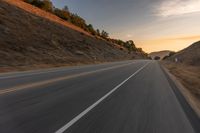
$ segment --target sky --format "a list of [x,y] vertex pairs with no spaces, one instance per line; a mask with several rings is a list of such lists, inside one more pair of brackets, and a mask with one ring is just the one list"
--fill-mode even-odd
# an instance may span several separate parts
[[51,0],[56,7],[61,8],[67,5],[70,11],[79,15],[85,19],[88,24],[90,23],[96,28],[107,31],[111,38],[121,39],[125,41],[128,40],[133,40],[137,47],[141,47],[145,51],[149,53],[155,51],[167,50],[178,51],[188,46],[194,42],[200,40],[200,0]]

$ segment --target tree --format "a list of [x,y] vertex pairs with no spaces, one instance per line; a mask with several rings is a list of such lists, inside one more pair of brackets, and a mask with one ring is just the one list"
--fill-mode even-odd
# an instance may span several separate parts
[[135,45],[133,41],[131,40],[130,40],[125,43],[127,43],[133,47],[135,47]]
[[23,0],[26,2],[40,8],[44,10],[49,12],[53,12],[53,5],[51,1],[49,0]]
[[66,4],[63,8],[64,11],[69,12],[70,12],[68,6]]
[[106,39],[110,36],[109,35],[106,31],[102,30],[101,35],[102,38]]
[[42,7],[43,3],[41,0],[23,0],[26,2],[40,8]]
[[131,40],[124,42],[122,40],[121,44],[130,51],[137,51],[137,49],[133,41]]
[[87,29],[87,26],[85,20],[76,14],[71,14],[70,20],[72,24],[73,24],[81,28],[86,29]]
[[49,0],[45,0],[41,1],[42,3],[41,9],[42,9],[49,12],[53,12],[53,5],[51,1]]
[[98,29],[97,28],[96,32],[98,36],[102,35],[100,34],[100,30]]
[[87,29],[92,35],[96,35],[97,34],[92,25],[93,24],[89,24],[87,27]]
[[121,40],[116,40],[116,43],[119,45],[124,46],[124,42]]
[[143,49],[141,48],[136,48],[137,50],[135,51],[143,53]]
[[59,17],[65,20],[69,21],[70,19],[70,12],[68,12],[62,9],[62,10],[57,8],[54,10],[54,14]]

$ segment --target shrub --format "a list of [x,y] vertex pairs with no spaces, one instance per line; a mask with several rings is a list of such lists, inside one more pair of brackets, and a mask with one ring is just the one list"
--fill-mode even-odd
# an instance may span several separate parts
[[75,25],[81,28],[86,29],[87,29],[87,26],[85,20],[76,14],[71,14],[70,18],[70,22]]
[[44,10],[49,12],[53,12],[53,5],[51,1],[49,0],[23,0],[26,2],[40,8]]
[[102,30],[101,35],[102,38],[106,39],[110,36],[109,35],[106,31]]
[[128,41],[123,44],[124,48],[125,47],[130,51],[136,51],[137,50],[133,41],[131,40]]
[[49,12],[53,12],[53,5],[51,1],[49,0],[43,0],[42,3],[43,3],[41,7],[41,9],[42,9]]
[[87,25],[85,20],[83,18],[76,14],[71,13],[68,8],[67,6],[63,6],[65,7],[62,9],[55,8],[50,0],[23,0],[26,2],[44,10],[50,12],[54,14],[60,18],[64,20],[68,21],[77,26],[90,33],[96,37],[98,36],[103,38],[108,41],[124,47],[124,48],[128,49],[129,52],[134,51],[139,52],[145,54],[141,48],[136,48],[136,47],[133,41],[131,40],[125,42],[121,40],[117,39],[113,39],[109,38],[109,33],[103,30],[101,33],[99,29],[95,30],[92,25],[93,24],[89,24]]
[[57,8],[54,10],[54,14],[59,17],[65,20],[70,21],[70,12],[65,11],[67,10],[62,10]]
[[87,27],[87,29],[92,35],[96,35],[97,34],[92,25],[93,24],[89,24]]

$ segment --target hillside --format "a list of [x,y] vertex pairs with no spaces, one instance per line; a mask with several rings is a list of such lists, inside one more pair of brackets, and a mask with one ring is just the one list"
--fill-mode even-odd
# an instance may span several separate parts
[[186,48],[178,52],[174,55],[169,58],[169,60],[174,61],[176,57],[178,60],[178,62],[183,63],[188,65],[199,66],[200,66],[200,41],[194,43],[193,44]]
[[38,8],[23,2],[20,0],[4,0],[0,2],[0,59],[0,71],[4,71],[30,69],[36,68],[56,66],[71,65],[94,63],[121,60],[137,58],[146,58],[145,53],[141,52],[130,52],[118,45],[111,43],[107,41],[93,36],[80,28],[73,25],[59,18],[54,15],[44,11]]
[[169,55],[171,51],[172,52],[173,51],[165,50],[163,51],[159,51],[150,53],[149,56],[153,59],[157,56],[161,58],[159,59],[163,59],[164,57]]
[[[162,63],[177,79],[184,87],[181,88],[184,90],[181,90],[184,95],[190,104],[193,108],[199,115],[200,116],[200,72],[200,41],[194,43],[188,47],[167,58]],[[177,59],[177,62],[175,62],[175,59]]]

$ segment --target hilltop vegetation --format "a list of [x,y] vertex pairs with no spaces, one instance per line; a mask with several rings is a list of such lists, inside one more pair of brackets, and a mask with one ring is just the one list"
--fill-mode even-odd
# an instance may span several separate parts
[[[139,58],[146,58],[146,54],[143,52],[138,52],[143,50],[136,48],[133,41],[127,41],[126,46],[133,45],[126,48],[121,45],[115,44],[114,42],[119,40],[104,39],[100,37],[93,36],[93,35],[76,26],[73,25],[67,21],[64,21],[58,17],[50,13],[40,9],[36,7],[26,3],[21,0],[2,0],[0,3],[0,56],[0,71],[22,70],[51,67],[58,66],[87,64],[123,60]],[[134,49],[138,49],[136,53]]]
[[112,43],[114,43],[123,47],[127,49],[131,52],[132,51],[142,52],[145,53],[141,48],[137,48],[132,40],[127,41],[123,41],[119,39],[115,39],[109,38],[109,33],[104,30],[100,31],[99,29],[94,29],[92,24],[87,24],[85,20],[77,14],[75,14],[69,11],[69,9],[67,5],[65,5],[63,9],[56,8],[52,3],[50,0],[24,0],[24,1],[37,7],[41,9],[51,13],[66,21],[71,23],[81,28],[85,31],[90,33],[90,34],[95,36],[98,37],[102,38]]

